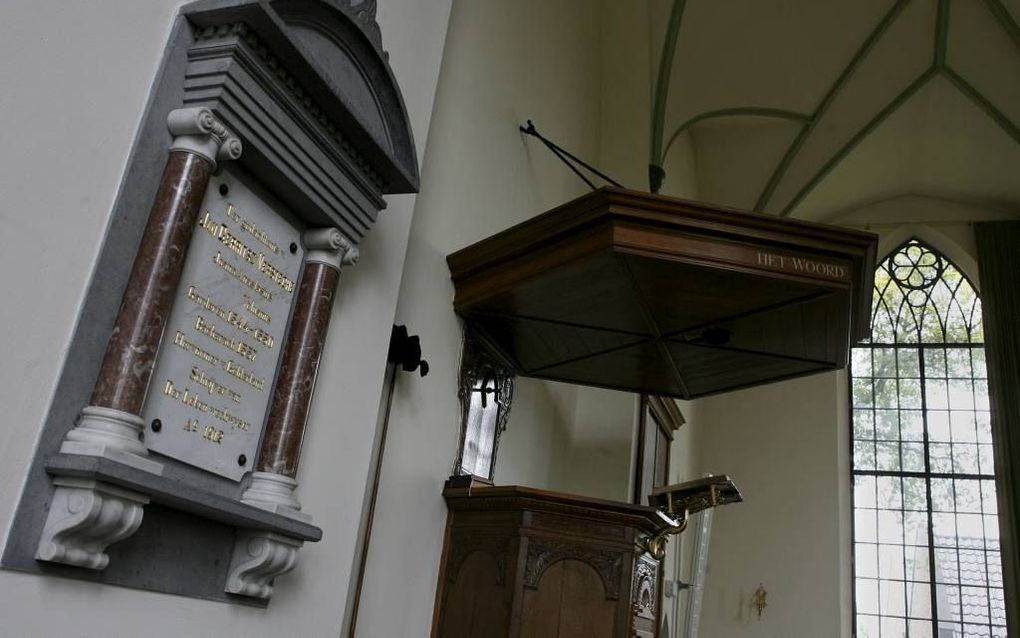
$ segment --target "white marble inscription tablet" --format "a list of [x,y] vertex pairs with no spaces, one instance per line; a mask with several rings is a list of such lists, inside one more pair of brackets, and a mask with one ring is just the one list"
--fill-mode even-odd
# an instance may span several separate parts
[[180,284],[162,340],[143,415],[147,422],[146,441],[150,450],[237,481],[254,465],[299,276],[303,256],[299,231],[227,170],[211,180],[192,238]]

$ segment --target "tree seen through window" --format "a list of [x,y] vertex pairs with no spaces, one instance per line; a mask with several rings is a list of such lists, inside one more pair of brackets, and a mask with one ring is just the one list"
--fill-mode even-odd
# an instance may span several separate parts
[[922,637],[927,638],[1000,637],[1006,635],[988,396],[981,319],[981,303],[976,290],[959,269],[931,247],[914,238],[893,251],[876,269],[871,338],[852,350],[851,381],[854,524],[855,627],[858,638]]

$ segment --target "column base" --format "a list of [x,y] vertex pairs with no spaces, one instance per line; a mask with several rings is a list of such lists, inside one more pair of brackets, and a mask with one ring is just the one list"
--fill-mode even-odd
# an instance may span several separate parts
[[296,480],[279,474],[268,472],[254,472],[249,486],[242,496],[241,502],[281,515],[308,523],[312,520],[311,516],[300,511],[302,507],[294,495],[298,484]]
[[67,433],[60,448],[61,453],[104,457],[161,476],[163,469],[162,464],[148,458],[148,451],[142,442],[145,422],[138,416],[115,409],[95,406],[83,407],[78,424]]
[[272,532],[252,530],[238,530],[225,588],[227,593],[263,599],[268,599],[272,596],[275,578],[292,570],[296,564],[298,552],[304,541]]
[[48,515],[36,554],[36,559],[96,570],[103,570],[109,564],[109,557],[104,551],[110,544],[128,537],[136,531],[142,522],[144,505],[150,501],[147,496],[95,480],[66,477],[55,477],[52,482],[57,486],[50,506]]

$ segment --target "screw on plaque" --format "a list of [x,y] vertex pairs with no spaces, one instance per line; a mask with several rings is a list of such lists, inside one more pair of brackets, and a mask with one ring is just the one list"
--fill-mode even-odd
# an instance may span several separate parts
[[227,184],[223,183],[219,185],[219,189],[218,189],[221,196],[225,196],[227,195],[229,191],[229,187]]
[[162,425],[161,420],[157,418],[157,419],[152,420],[150,426],[153,432],[160,432]]
[[290,251],[292,254],[296,254],[298,249],[298,248],[297,244],[292,242],[289,247]]
[[242,454],[238,457],[238,465],[242,467],[246,465],[247,461],[246,455]]

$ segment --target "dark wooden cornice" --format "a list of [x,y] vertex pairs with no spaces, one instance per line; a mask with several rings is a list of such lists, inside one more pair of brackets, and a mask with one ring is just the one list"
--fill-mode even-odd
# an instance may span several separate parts
[[522,375],[653,394],[690,398],[846,366],[850,344],[867,335],[877,237],[871,233],[750,213],[648,193],[608,187],[587,194],[454,253],[447,258],[455,288],[454,308],[496,353]]

